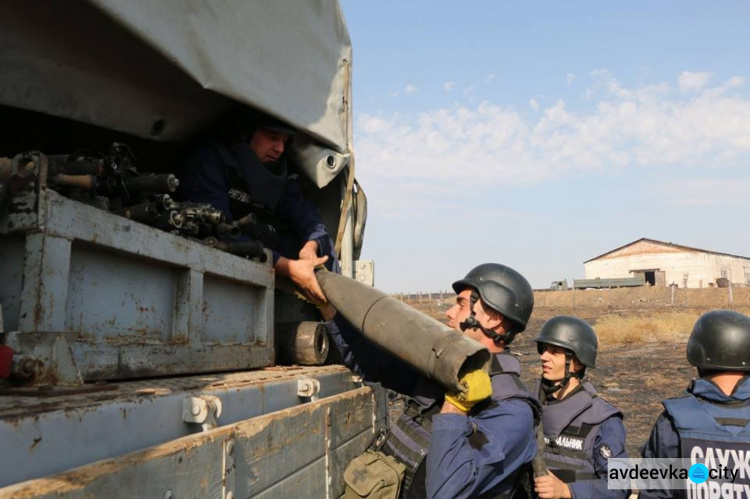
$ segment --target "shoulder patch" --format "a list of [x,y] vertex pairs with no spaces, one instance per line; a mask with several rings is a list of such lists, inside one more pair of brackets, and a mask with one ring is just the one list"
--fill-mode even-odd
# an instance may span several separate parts
[[610,459],[613,455],[611,449],[605,444],[600,447],[600,453],[602,457],[606,459]]

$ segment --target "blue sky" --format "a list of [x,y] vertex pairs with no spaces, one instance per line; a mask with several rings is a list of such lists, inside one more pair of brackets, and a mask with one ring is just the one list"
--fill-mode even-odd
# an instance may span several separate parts
[[547,287],[552,280],[583,278],[583,261],[642,237],[750,257],[749,205],[750,181],[750,69],[748,62],[750,2],[640,1],[616,2],[384,1],[341,0],[354,48],[354,105],[357,173],[370,202],[363,259],[375,259],[376,286],[388,292],[444,290],[476,264],[492,261],[508,264],[527,276],[535,288]]

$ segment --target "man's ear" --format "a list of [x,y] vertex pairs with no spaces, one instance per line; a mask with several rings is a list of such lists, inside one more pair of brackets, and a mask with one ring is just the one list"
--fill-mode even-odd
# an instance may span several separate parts
[[501,315],[497,316],[490,316],[489,321],[488,319],[489,329],[497,329],[502,323],[503,325],[504,317]]
[[572,366],[571,366],[573,371],[576,372],[583,370],[585,367],[578,359],[575,355],[573,355],[571,361]]
[[492,310],[488,310],[482,307],[485,317],[485,322],[484,326],[488,329],[495,330],[502,324],[504,320],[504,316],[498,312]]

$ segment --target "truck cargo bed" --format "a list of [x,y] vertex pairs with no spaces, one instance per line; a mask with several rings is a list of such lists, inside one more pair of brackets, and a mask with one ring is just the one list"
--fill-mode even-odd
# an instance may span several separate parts
[[[227,497],[231,490],[236,498],[263,495],[278,497],[296,492],[306,496],[329,497],[329,487],[341,488],[341,474],[347,461],[364,450],[375,432],[386,425],[387,403],[383,389],[362,386],[349,370],[341,366],[278,367],[238,373],[165,378],[88,386],[93,391],[75,394],[75,389],[60,388],[0,394],[0,437],[5,449],[0,460],[0,486],[0,497],[43,497],[64,491],[66,497],[98,497],[124,495],[135,497],[164,497],[170,489],[174,497]],[[206,417],[203,423],[195,422],[195,411]],[[231,453],[232,470],[226,467]],[[339,460],[334,467],[329,460]],[[228,451],[229,441],[235,450]]]

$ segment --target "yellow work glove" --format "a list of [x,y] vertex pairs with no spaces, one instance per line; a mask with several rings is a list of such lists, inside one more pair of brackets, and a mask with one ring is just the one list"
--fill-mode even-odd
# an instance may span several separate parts
[[492,387],[489,375],[484,370],[478,370],[467,373],[459,381],[464,389],[458,393],[450,393],[446,394],[445,399],[460,410],[468,413],[474,405],[488,398],[492,395]]

